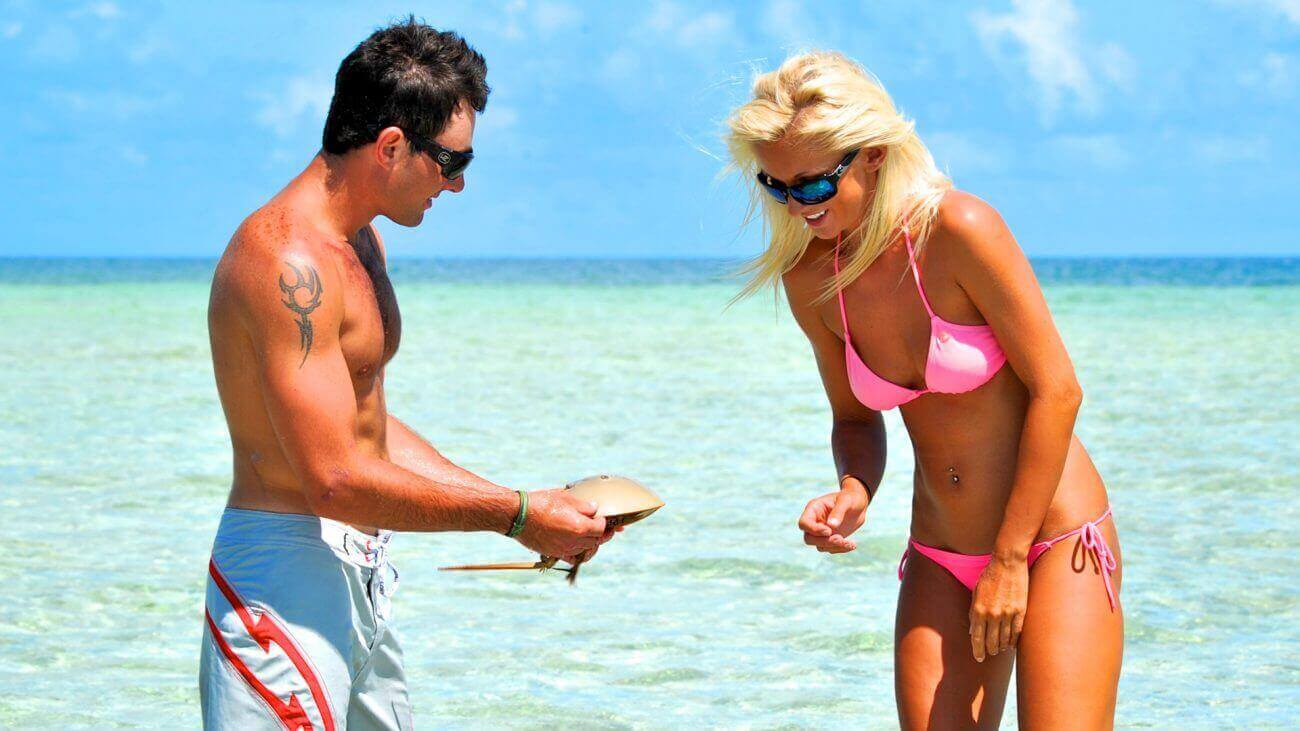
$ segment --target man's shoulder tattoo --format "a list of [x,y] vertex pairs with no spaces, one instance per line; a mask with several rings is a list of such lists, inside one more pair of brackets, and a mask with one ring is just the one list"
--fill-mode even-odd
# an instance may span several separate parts
[[285,297],[282,303],[299,317],[296,321],[300,332],[300,344],[303,351],[303,357],[299,368],[304,364],[313,342],[313,331],[310,315],[319,305],[323,287],[315,269],[309,265],[304,265],[306,273],[292,264],[286,263],[296,279],[292,283],[286,282],[284,274],[279,276],[279,285]]

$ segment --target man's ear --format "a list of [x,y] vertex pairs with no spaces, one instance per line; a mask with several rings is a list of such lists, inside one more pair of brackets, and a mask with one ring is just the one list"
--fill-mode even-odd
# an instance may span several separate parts
[[374,153],[376,161],[382,166],[388,168],[396,164],[407,151],[409,144],[404,133],[399,127],[389,126],[380,131],[374,144]]

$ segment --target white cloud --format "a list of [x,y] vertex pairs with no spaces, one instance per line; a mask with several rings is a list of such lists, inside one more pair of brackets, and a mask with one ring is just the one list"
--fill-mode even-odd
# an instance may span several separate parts
[[619,48],[607,56],[601,64],[601,76],[608,80],[616,82],[625,81],[633,77],[640,67],[640,56],[629,48]]
[[713,11],[699,13],[683,7],[672,0],[660,0],[654,7],[642,26],[654,34],[668,38],[681,47],[696,48],[728,44],[734,40],[735,28],[733,17],[728,13]]
[[1076,163],[1102,169],[1115,170],[1126,167],[1131,159],[1121,138],[1111,134],[1093,134],[1089,135],[1059,135],[1051,140],[1050,145],[1059,154]]
[[508,130],[517,124],[519,117],[518,111],[513,107],[501,105],[493,106],[479,118],[478,126],[485,130],[500,131]]
[[260,92],[253,95],[263,103],[256,114],[256,120],[284,139],[296,134],[304,123],[322,125],[333,94],[333,83],[328,75],[306,75],[292,78],[280,89],[274,92]]
[[1117,171],[1128,167],[1133,160],[1128,144],[1123,137],[1113,134],[1059,134],[1038,142],[1017,141],[1014,145],[1003,137],[952,131],[926,133],[923,138],[931,150],[940,169],[952,175],[960,186],[961,180],[972,174],[1002,174],[1021,167],[1032,159],[1048,160],[1050,165],[1108,171]]
[[548,36],[565,29],[577,25],[582,18],[582,13],[576,6],[557,0],[542,0],[530,6],[528,0],[509,0],[504,7],[505,23],[500,32],[507,39],[517,41],[525,39],[529,35],[528,31],[534,30],[541,35]]
[[98,2],[93,2],[83,6],[69,13],[70,17],[76,18],[89,16],[102,20],[111,20],[121,16],[121,9],[116,3],[108,0]]
[[983,173],[1000,173],[1006,170],[1005,150],[1003,145],[987,140],[977,140],[964,133],[941,131],[923,135],[923,139],[931,151],[939,168],[957,178],[970,174]]
[[[1007,45],[1017,48],[1037,89],[1039,106],[1045,123],[1053,121],[1070,98],[1080,111],[1089,114],[1099,112],[1102,81],[1121,88],[1130,88],[1134,74],[1132,58],[1119,45],[1107,44],[1095,48],[1086,46],[1078,35],[1078,13],[1070,0],[1013,0],[1013,10],[999,15],[978,10],[970,17],[987,52],[999,59]],[[1092,66],[1083,60],[1087,57],[1093,62]]]
[[1293,24],[1300,25],[1300,0],[1247,0],[1249,4],[1261,6],[1280,14]]
[[78,35],[65,25],[54,25],[47,28],[37,36],[27,52],[34,61],[50,63],[70,63],[76,61],[80,54],[81,46]]
[[1265,5],[1284,15],[1288,20],[1294,24],[1300,25],[1300,0],[1264,0]]
[[534,16],[538,29],[544,34],[549,34],[562,29],[576,25],[582,18],[581,12],[575,7],[565,3],[544,0],[538,4]]
[[1209,136],[1195,138],[1191,145],[1192,151],[1199,160],[1211,165],[1228,165],[1247,162],[1263,162],[1270,157],[1269,141],[1260,137]]
[[1269,52],[1264,57],[1257,68],[1242,73],[1239,78],[1244,85],[1261,89],[1276,99],[1286,99],[1293,95],[1300,84],[1300,61],[1297,57],[1277,52]]
[[81,113],[90,108],[91,104],[87,94],[80,92],[63,89],[52,89],[44,91],[41,95],[44,100],[63,111],[69,111],[75,113]]
[[117,91],[85,91],[63,88],[54,88],[41,91],[41,98],[55,110],[61,113],[76,116],[84,116],[101,122],[105,121],[124,122],[163,107],[175,101],[175,96],[154,97]]
[[802,50],[811,47],[836,45],[825,40],[825,25],[810,21],[809,6],[796,0],[769,0],[762,12],[760,23],[761,30],[782,45],[788,51]]
[[[621,38],[614,39],[614,46],[601,62],[598,73],[611,93],[628,105],[646,106],[655,95],[672,92],[683,93],[679,83],[682,78],[689,79],[692,93],[702,93],[702,88],[711,88],[718,85],[716,78],[726,55],[740,47],[740,35],[732,13],[713,11],[701,12],[673,0],[659,0],[651,5],[639,21],[627,23]],[[672,88],[676,81],[680,88]]]
[[763,29],[772,36],[779,38],[787,38],[796,33],[800,25],[801,5],[795,0],[770,0],[763,11],[762,20]]
[[6,39],[11,39],[16,37],[23,31],[23,24],[19,22],[9,22],[0,27],[0,36],[2,36]]
[[666,33],[679,24],[684,16],[684,10],[674,2],[667,0],[662,0],[655,4],[645,22],[644,26],[659,33]]
[[148,156],[133,145],[125,145],[119,151],[122,159],[129,164],[137,167],[141,167],[148,163]]
[[734,25],[731,15],[714,11],[702,15],[688,22],[680,29],[678,37],[683,44],[690,46],[696,46],[704,44],[722,44],[730,42],[734,36]]
[[506,17],[506,22],[501,34],[507,38],[513,40],[521,40],[525,35],[521,26],[521,17],[527,6],[526,0],[510,0],[503,9]]
[[1274,52],[1267,54],[1264,60],[1265,82],[1266,86],[1277,96],[1289,95],[1295,91],[1300,75],[1300,61],[1296,57]]
[[287,148],[278,147],[273,149],[267,159],[266,163],[263,165],[264,169],[276,169],[278,164],[294,162],[301,163],[301,151],[287,149]]
[[148,33],[131,45],[127,53],[128,59],[133,63],[137,64],[144,63],[152,59],[159,53],[171,50],[172,44],[168,36],[155,30]]
[[[651,53],[663,53],[664,45],[671,45],[691,52],[696,56],[708,56],[718,47],[735,43],[736,33],[732,15],[715,11],[702,13],[696,13],[671,0],[658,0],[641,22],[629,27],[626,40],[603,60],[600,71],[602,78],[612,82],[627,82],[637,76],[642,66],[642,56]],[[638,85],[644,87],[646,79],[637,79]]]
[[[1239,8],[1249,13],[1254,17],[1272,24],[1275,15],[1280,15],[1292,24],[1300,26],[1300,0],[1216,0],[1216,5]],[[1260,17],[1265,14],[1269,17]],[[1262,10],[1266,13],[1256,12]]]
[[[736,31],[733,16],[716,11],[697,13],[671,0],[659,0],[641,22],[629,28],[626,41],[605,57],[600,70],[602,78],[612,82],[631,82],[641,69],[643,54],[662,53],[666,44],[691,52],[695,57],[710,56],[716,48],[735,43]],[[638,85],[644,87],[646,79],[636,79]]]
[[1096,60],[1097,68],[1103,77],[1125,92],[1132,93],[1134,89],[1134,83],[1136,79],[1136,65],[1131,55],[1119,45],[1114,43],[1106,43],[1093,50],[1092,55]]

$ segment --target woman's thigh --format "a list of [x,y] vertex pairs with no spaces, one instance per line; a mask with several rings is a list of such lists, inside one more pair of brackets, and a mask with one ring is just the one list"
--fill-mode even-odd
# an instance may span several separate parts
[[1095,554],[1083,548],[1079,536],[1062,541],[1043,554],[1032,567],[1028,605],[1023,631],[1018,642],[1017,701],[1020,726],[1024,729],[1103,729],[1112,727],[1123,648],[1123,613],[1118,601],[1122,563],[1114,520],[1107,520],[1098,527],[1115,556],[1118,568],[1111,578],[1117,602],[1112,611]]
[[945,570],[924,556],[914,553],[909,556],[900,590],[895,632],[895,684],[900,723],[903,729],[944,729],[997,728],[1002,714],[1015,652],[988,657],[982,664],[974,661],[969,636],[970,592]]

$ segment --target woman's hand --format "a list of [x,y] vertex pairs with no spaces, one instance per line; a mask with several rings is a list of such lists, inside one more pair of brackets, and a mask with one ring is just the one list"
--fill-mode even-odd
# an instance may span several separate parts
[[970,636],[974,659],[982,663],[986,656],[1009,650],[1015,646],[1022,631],[1028,596],[1028,562],[1023,558],[1000,559],[995,556],[982,573],[973,592],[970,613]]
[[846,479],[841,490],[814,499],[807,504],[798,522],[798,526],[804,532],[804,543],[816,547],[818,551],[828,553],[845,553],[856,549],[856,543],[847,538],[865,523],[865,513],[869,500],[866,488],[861,482],[853,479]]

